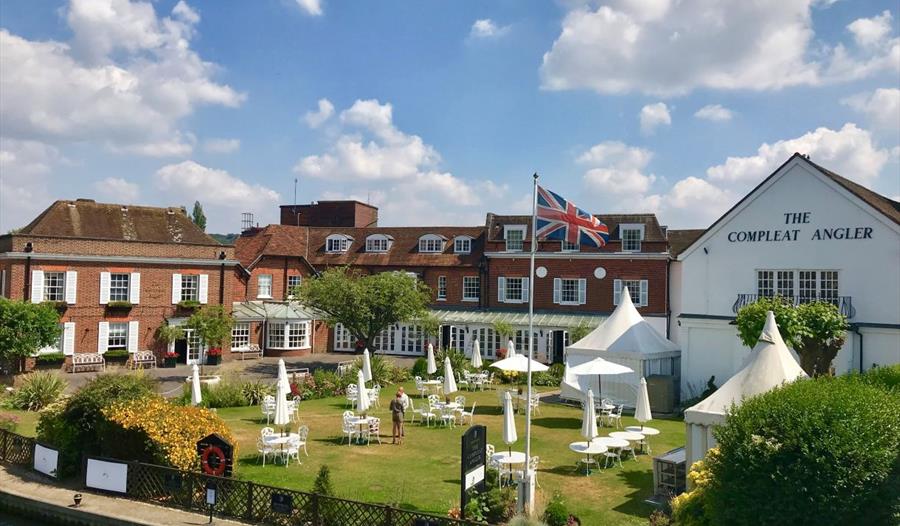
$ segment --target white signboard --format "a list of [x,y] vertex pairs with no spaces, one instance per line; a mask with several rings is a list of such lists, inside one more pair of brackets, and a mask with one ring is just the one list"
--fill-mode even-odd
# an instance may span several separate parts
[[42,444],[35,444],[35,447],[33,463],[33,468],[37,471],[53,477],[57,477],[58,457],[58,451],[41,445]]
[[127,477],[128,465],[124,463],[110,462],[93,459],[88,459],[87,464],[86,480],[85,482],[87,487],[116,492],[121,493],[126,493],[127,487]]
[[480,482],[485,479],[485,469],[483,465],[467,473],[466,472],[464,488],[468,489],[474,486]]
[[216,489],[212,488],[207,488],[206,491],[206,503],[209,505],[215,505],[216,503]]

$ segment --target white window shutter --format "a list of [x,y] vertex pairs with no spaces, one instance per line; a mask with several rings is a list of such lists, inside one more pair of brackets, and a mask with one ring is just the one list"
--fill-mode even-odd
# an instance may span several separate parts
[[178,304],[181,300],[181,293],[182,275],[179,273],[174,273],[172,276],[172,304]]
[[100,304],[105,305],[109,303],[110,293],[110,289],[111,277],[110,272],[100,272]]
[[139,321],[129,321],[128,326],[128,333],[127,346],[128,352],[137,352],[139,343]]
[[74,354],[75,332],[75,322],[64,322],[63,345],[63,351],[64,355],[70,356]]
[[553,283],[553,303],[557,304],[561,303],[561,290],[562,282],[561,278],[554,278]]
[[65,276],[65,299],[67,304],[76,304],[77,295],[77,271],[66,271]]
[[529,290],[530,278],[522,278],[522,302],[528,303],[529,299]]
[[198,297],[201,304],[208,304],[208,274],[200,274],[199,279]]
[[505,302],[506,297],[505,293],[505,289],[506,281],[505,277],[498,277],[498,302]]
[[586,304],[586,279],[578,279],[578,303],[584,305],[582,304]]
[[640,280],[640,306],[648,306],[648,280]]
[[98,344],[97,349],[99,354],[103,354],[107,351],[109,335],[109,323],[104,321],[99,322],[98,329]]
[[622,290],[622,280],[616,279],[614,282],[614,296],[613,301],[614,305],[618,305],[620,302]]
[[31,303],[41,303],[44,299],[44,272],[40,270],[32,270],[31,293]]
[[140,302],[140,279],[141,275],[137,272],[133,272],[130,274],[129,285],[129,302],[134,305],[139,304]]

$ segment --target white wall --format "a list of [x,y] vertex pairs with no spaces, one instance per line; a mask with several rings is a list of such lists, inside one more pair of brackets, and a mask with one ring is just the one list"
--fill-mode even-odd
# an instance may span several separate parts
[[[738,341],[736,327],[726,321],[677,318],[677,314],[734,317],[732,307],[739,293],[757,293],[757,269],[839,270],[839,296],[851,296],[856,312],[850,323],[874,323],[900,326],[900,226],[877,213],[800,159],[795,159],[737,209],[733,216],[724,220],[708,233],[708,238],[682,254],[673,282],[678,281],[678,299],[673,300],[672,324],[679,325],[673,336],[682,348],[682,398],[691,397],[691,388],[703,387],[710,375],[716,375],[716,384],[720,385],[738,370],[749,350]],[[864,328],[864,365],[900,363],[900,330]],[[849,332],[847,342],[833,363],[838,373],[859,368],[858,335]],[[728,234],[760,230],[790,232],[795,241],[730,242]],[[816,230],[849,227],[852,233],[861,232],[872,239],[813,240]],[[786,223],[785,213],[804,213],[807,223]]]

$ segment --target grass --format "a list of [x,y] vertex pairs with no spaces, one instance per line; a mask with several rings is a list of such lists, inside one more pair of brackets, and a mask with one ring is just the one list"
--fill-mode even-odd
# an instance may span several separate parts
[[[391,445],[390,417],[387,406],[394,390],[386,389],[382,395],[382,408],[370,410],[369,415],[382,417],[382,446],[377,443],[367,446],[341,444],[341,413],[346,409],[344,398],[329,398],[302,402],[298,424],[309,425],[308,458],[301,454],[302,465],[261,465],[257,460],[255,444],[259,431],[265,424],[258,406],[219,409],[218,413],[228,424],[239,443],[239,463],[234,476],[269,485],[310,491],[320,465],[327,464],[331,469],[332,480],[338,496],[367,502],[384,503],[442,514],[458,504],[460,439],[467,426],[451,429],[406,423],[406,439],[402,446]],[[652,458],[646,454],[624,461],[624,467],[601,470],[588,477],[576,465],[577,455],[568,449],[569,443],[580,440],[581,410],[575,407],[541,403],[541,414],[533,416],[532,454],[541,457],[538,473],[537,509],[557,490],[565,496],[571,512],[579,516],[584,524],[645,525],[653,508],[643,502],[652,492]],[[489,442],[502,451],[502,413],[496,391],[464,392],[468,406],[477,401],[475,423],[487,426]],[[651,440],[653,449],[657,454],[685,444],[682,420],[655,420],[649,424],[662,432]],[[34,436],[38,413],[12,410],[2,410],[20,417],[17,432]],[[524,451],[524,417],[516,416],[519,441],[511,449]],[[405,387],[413,396],[417,407],[421,402],[411,383]],[[622,427],[638,423],[626,415]],[[600,427],[601,436],[614,430]]]
[[[299,423],[310,426],[309,458],[301,456],[302,464],[288,467],[259,464],[256,457],[256,439],[265,422],[257,407],[219,409],[219,415],[226,420],[239,442],[240,458],[237,476],[261,483],[309,491],[320,466],[325,463],[331,468],[333,484],[339,496],[363,501],[385,503],[443,514],[458,503],[460,438],[467,426],[451,429],[406,423],[406,440],[402,446],[390,445],[390,415],[386,408],[392,392],[382,394],[382,408],[370,411],[369,415],[382,417],[382,445],[361,446],[341,444],[341,412],[346,409],[343,397],[302,402]],[[577,455],[568,449],[569,443],[580,440],[581,412],[579,408],[544,403],[532,423],[532,454],[540,456],[538,507],[557,490],[565,495],[572,512],[579,516],[584,524],[645,524],[653,508],[643,502],[652,493],[652,468],[650,455],[639,455],[637,460],[624,460],[624,467],[598,471],[587,478],[576,466]],[[503,450],[501,411],[496,391],[463,393],[467,398],[467,406],[477,402],[475,423],[488,426],[488,442]],[[684,444],[684,424],[679,420],[655,420],[651,425],[662,432],[652,440],[653,452],[661,453]],[[512,450],[524,451],[524,417],[516,417],[519,440]],[[631,417],[623,417],[623,426],[638,424]],[[613,431],[609,428],[600,428],[601,435]]]
[[25,436],[36,436],[36,427],[39,416],[40,413],[13,409],[0,409],[0,414],[7,414],[14,415],[18,420],[17,426],[15,432]]

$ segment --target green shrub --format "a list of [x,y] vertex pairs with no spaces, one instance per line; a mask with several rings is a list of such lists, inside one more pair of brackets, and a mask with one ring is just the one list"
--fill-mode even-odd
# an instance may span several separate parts
[[709,461],[710,480],[704,505],[712,524],[890,524],[893,514],[900,510],[900,394],[868,385],[852,377],[824,378],[798,381],[745,401],[714,433],[719,443],[719,453]]
[[438,369],[438,375],[443,375],[445,358],[449,357],[454,374],[460,374],[461,372],[470,368],[470,364],[464,353],[458,349],[450,348],[452,349],[441,350],[436,353],[436,362]]
[[411,373],[412,377],[418,376],[424,378],[427,374],[427,358],[421,357],[416,359],[412,368]]
[[102,374],[90,380],[59,407],[42,412],[37,427],[38,439],[60,448],[60,476],[71,475],[79,470],[82,453],[93,454],[104,454],[104,426],[110,425],[103,415],[102,410],[114,402],[130,400],[149,396],[155,394],[155,382],[144,373],[130,373],[128,374]]
[[16,409],[31,411],[38,411],[58,400],[68,385],[67,381],[54,372],[36,372],[26,376],[20,387],[13,391],[8,401],[9,405]]
[[875,367],[860,375],[856,375],[861,382],[887,390],[896,390],[900,389],[900,364]]
[[532,377],[533,385],[542,386],[560,386],[564,373],[564,364],[552,364],[547,372],[533,373]]
[[0,429],[11,432],[15,432],[19,421],[18,417],[12,414],[0,414]]
[[315,369],[312,375],[313,387],[317,397],[337,396],[344,393],[345,385],[356,381],[356,378],[348,374],[343,377],[340,376],[334,371],[322,369]]
[[112,360],[127,359],[130,355],[129,351],[125,350],[112,350],[104,353],[103,355],[105,360]]
[[515,488],[508,486],[502,488],[496,485],[498,478],[497,470],[488,468],[485,473],[485,489],[482,493],[474,491],[465,509],[467,519],[496,524],[504,523],[514,515],[516,502]]
[[[394,364],[383,356],[374,354],[370,354],[370,362],[372,377],[372,382],[382,385],[388,385],[392,383]],[[352,378],[352,382],[355,383],[358,375],[358,371],[362,368],[362,357],[356,358],[356,360],[349,373],[350,378]]]
[[546,507],[542,517],[548,526],[567,526],[568,513],[565,501],[561,493],[555,492],[549,501]]
[[64,353],[60,352],[56,352],[52,353],[48,353],[40,354],[35,357],[35,361],[37,365],[57,365],[61,364],[65,361],[65,357]]
[[133,306],[131,302],[125,301],[110,301],[106,304],[107,308],[112,310],[119,309],[131,309]]
[[249,405],[260,405],[266,396],[274,394],[274,390],[271,385],[258,380],[250,382],[245,382],[241,387],[242,394],[247,401]]
[[[209,384],[201,383],[201,395],[202,401],[200,406],[209,408],[216,408],[239,407],[251,405],[244,393],[244,388],[245,384],[235,377],[224,377],[216,384]],[[183,387],[183,391],[176,403],[180,405],[190,405],[191,401],[191,383],[186,383]]]

